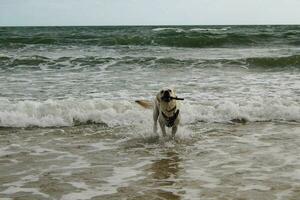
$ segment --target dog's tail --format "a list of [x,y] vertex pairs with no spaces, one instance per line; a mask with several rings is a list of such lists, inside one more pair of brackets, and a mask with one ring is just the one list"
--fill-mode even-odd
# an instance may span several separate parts
[[135,102],[141,106],[146,109],[152,109],[153,107],[153,102],[152,101],[144,100],[136,100]]

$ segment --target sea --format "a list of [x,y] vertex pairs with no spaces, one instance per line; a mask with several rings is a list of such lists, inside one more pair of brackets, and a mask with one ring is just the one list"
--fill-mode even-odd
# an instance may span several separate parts
[[[0,27],[0,200],[107,200],[140,200],[281,200],[296,200],[300,198],[300,25],[229,26],[124,26],[56,27]],[[177,96],[185,100],[179,102],[181,118],[178,131],[174,139],[170,138],[170,128],[165,139],[160,132],[153,134],[152,110],[143,108],[135,103],[136,99],[152,101],[161,88],[175,89]]]

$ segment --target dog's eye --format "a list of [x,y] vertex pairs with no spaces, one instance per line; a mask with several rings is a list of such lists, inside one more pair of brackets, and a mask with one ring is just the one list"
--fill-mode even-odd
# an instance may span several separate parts
[[168,91],[169,92],[171,92],[170,88]]
[[160,93],[162,94],[164,91],[162,89]]

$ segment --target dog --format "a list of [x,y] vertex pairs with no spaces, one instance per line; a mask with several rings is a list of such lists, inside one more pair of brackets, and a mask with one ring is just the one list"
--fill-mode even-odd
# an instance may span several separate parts
[[179,105],[177,101],[178,100],[184,100],[182,99],[177,97],[174,90],[170,89],[161,89],[157,94],[154,99],[154,103],[152,103],[148,101],[142,100],[137,100],[136,103],[137,103],[143,107],[148,109],[153,108],[153,122],[154,120],[153,128],[153,132],[157,134],[157,122],[159,123],[163,137],[166,137],[166,127],[171,128],[172,128],[172,137],[174,138],[177,131],[180,120],[180,114]]

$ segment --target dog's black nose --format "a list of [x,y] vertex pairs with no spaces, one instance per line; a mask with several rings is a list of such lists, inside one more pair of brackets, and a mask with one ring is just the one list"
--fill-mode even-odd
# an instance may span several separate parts
[[170,93],[167,89],[165,92],[164,90],[164,95],[162,96],[169,97],[170,97]]
[[165,90],[167,91],[164,91],[162,96],[161,99],[166,102],[169,102],[171,100],[171,96],[169,91]]

